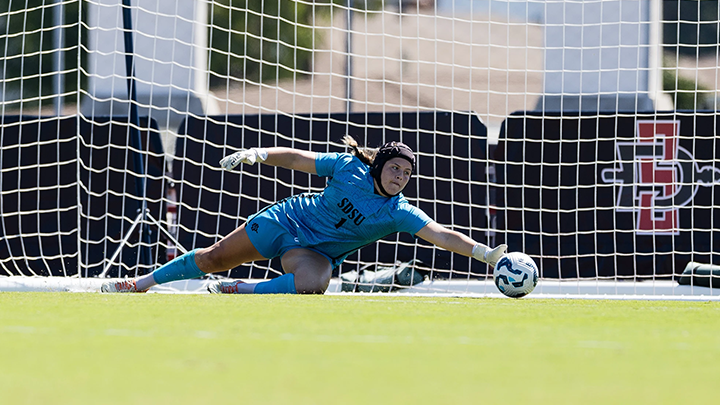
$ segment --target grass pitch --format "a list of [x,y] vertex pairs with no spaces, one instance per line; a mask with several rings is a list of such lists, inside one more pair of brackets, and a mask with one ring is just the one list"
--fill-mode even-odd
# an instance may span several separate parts
[[119,295],[56,293],[0,293],[0,403],[5,404],[194,404],[203,403],[312,404],[381,403],[400,404],[503,403],[564,404],[713,403],[717,397],[716,383],[720,367],[720,302],[708,302],[437,298],[397,296],[343,296]]

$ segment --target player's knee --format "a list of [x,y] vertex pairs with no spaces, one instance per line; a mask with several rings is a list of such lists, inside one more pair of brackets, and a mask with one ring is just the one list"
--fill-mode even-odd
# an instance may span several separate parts
[[328,286],[327,282],[324,286],[322,283],[308,283],[299,288],[296,285],[295,289],[298,294],[325,294],[325,291],[327,291]]
[[227,270],[225,262],[226,260],[221,253],[221,249],[217,249],[214,245],[208,248],[200,249],[196,252],[196,262],[199,268],[204,271],[210,273]]
[[298,294],[324,294],[329,285],[330,279],[330,274],[327,275],[323,274],[308,274],[308,272],[295,273],[295,287]]

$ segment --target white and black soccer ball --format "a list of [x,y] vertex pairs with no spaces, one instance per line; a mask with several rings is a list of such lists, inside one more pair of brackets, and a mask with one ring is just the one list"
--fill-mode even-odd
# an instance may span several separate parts
[[539,273],[537,265],[530,256],[520,252],[512,252],[501,257],[494,268],[493,275],[494,281],[499,290],[508,297],[517,298],[523,297],[533,291],[538,282]]

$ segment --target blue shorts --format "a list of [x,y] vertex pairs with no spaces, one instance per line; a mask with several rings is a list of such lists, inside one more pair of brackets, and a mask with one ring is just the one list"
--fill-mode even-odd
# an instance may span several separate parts
[[[336,265],[331,257],[319,250],[308,247],[302,246],[299,241],[296,234],[292,234],[290,224],[283,224],[276,211],[272,209],[265,209],[250,217],[246,224],[246,232],[252,244],[263,257],[270,259],[281,257],[288,251],[293,249],[300,248],[311,250],[320,254],[326,258],[334,268]],[[289,223],[289,219],[284,219]]]

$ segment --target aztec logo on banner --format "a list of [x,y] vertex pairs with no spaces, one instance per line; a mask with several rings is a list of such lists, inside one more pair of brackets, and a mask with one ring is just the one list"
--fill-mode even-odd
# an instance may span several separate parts
[[720,171],[713,166],[700,167],[694,160],[693,155],[679,144],[678,138],[680,121],[669,121],[637,120],[637,142],[618,142],[616,149],[619,168],[603,169],[601,177],[604,182],[621,185],[617,197],[617,211],[636,211],[636,234],[678,235],[680,231],[679,220],[680,207],[688,205],[696,194],[700,185],[710,186],[715,182],[713,177],[719,177]]

